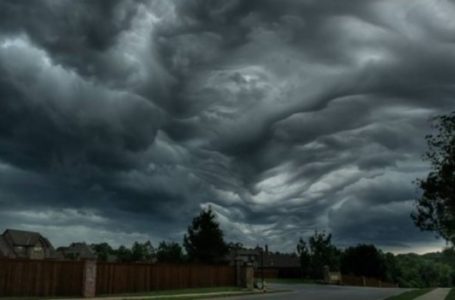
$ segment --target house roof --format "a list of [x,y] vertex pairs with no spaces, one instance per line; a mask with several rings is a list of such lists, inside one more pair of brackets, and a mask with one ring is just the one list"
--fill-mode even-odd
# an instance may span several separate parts
[[297,255],[293,254],[268,252],[267,247],[264,252],[263,249],[258,247],[252,249],[250,248],[242,248],[232,249],[230,253],[230,259],[236,259],[242,256],[247,256],[252,258],[258,264],[262,264],[261,260],[263,259],[264,265],[265,267],[269,267],[288,268],[300,267],[300,261]]
[[10,257],[14,256],[14,254],[7,243],[3,236],[0,235],[0,257]]
[[300,265],[300,261],[297,255],[293,254],[285,254],[279,253],[273,254],[275,253],[270,253],[266,255],[264,255],[264,266],[269,267],[277,267],[286,268],[299,267]]
[[3,237],[7,237],[14,246],[21,246],[28,247],[36,245],[40,240],[45,243],[47,247],[51,246],[49,241],[40,234],[36,232],[18,230],[8,229],[3,233]]
[[97,256],[91,247],[86,244],[86,243],[82,242],[78,242],[76,243],[72,243],[70,246],[66,247],[61,247],[57,250],[62,253],[66,256],[69,255],[73,255],[79,258],[91,259],[95,259],[98,257]]

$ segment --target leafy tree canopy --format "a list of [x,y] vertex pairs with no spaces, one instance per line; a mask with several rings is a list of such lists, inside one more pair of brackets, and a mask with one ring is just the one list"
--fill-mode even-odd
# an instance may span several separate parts
[[228,248],[223,238],[223,233],[217,222],[214,214],[210,207],[206,210],[202,210],[200,214],[193,219],[192,223],[188,228],[187,233],[184,237],[184,247],[190,260],[199,262],[210,263],[216,263],[222,261],[225,257],[228,251]]
[[430,162],[431,166],[431,170],[425,179],[418,179],[417,183],[422,191],[422,195],[417,201],[417,210],[412,216],[416,225],[423,230],[435,231],[444,238],[454,244],[455,240],[455,111],[450,114],[441,116],[435,119],[433,126],[434,132],[426,137],[428,148],[424,158]]
[[341,261],[341,270],[343,274],[349,274],[359,276],[364,276],[382,279],[386,279],[386,263],[385,258],[381,252],[373,245],[362,245],[362,244],[354,247],[350,247],[345,250],[342,256]]
[[168,242],[163,241],[159,245],[156,253],[158,262],[175,263],[179,263],[183,261],[184,259],[183,251],[181,246],[177,243],[173,242]]

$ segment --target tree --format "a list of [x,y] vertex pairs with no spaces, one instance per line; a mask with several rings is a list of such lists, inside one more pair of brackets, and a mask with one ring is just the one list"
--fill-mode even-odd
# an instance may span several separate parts
[[373,245],[362,245],[362,244],[354,247],[350,247],[345,250],[341,258],[341,270],[343,274],[349,274],[359,276],[364,276],[377,278],[382,279],[386,279],[386,262],[384,258],[382,253]]
[[92,248],[95,252],[99,261],[104,261],[104,262],[108,260],[109,255],[113,254],[114,250],[113,249],[108,243],[104,242],[105,243],[92,244],[91,246]]
[[313,236],[309,237],[309,248],[310,252],[311,260],[310,266],[312,275],[316,278],[323,278],[323,270],[324,266],[328,266],[332,270],[339,270],[339,264],[340,252],[331,242],[332,235],[324,233],[326,232],[319,233],[316,231]]
[[307,248],[307,244],[301,237],[297,245],[297,252],[299,256],[302,273],[302,277],[307,277],[309,272],[310,263],[311,259],[308,247]]
[[115,251],[115,252],[118,261],[121,262],[128,262],[132,261],[132,251],[128,248],[122,245]]
[[386,253],[384,256],[386,271],[385,275],[385,279],[387,282],[391,282],[396,283],[398,282],[402,275],[401,269],[399,267],[396,257],[391,253]]
[[171,242],[168,243],[164,241],[159,244],[156,255],[157,257],[158,262],[175,263],[179,263],[183,261],[184,257],[182,248],[179,243]]
[[422,191],[422,195],[417,201],[417,211],[411,215],[416,225],[423,230],[435,231],[445,239],[455,245],[455,111],[450,114],[440,116],[435,119],[433,124],[434,132],[426,137],[428,149],[423,158],[431,163],[431,170],[425,179],[417,179],[417,185]]
[[219,262],[224,259],[228,251],[228,248],[223,238],[223,233],[215,219],[215,216],[210,207],[206,210],[202,210],[200,214],[193,219],[192,223],[188,228],[187,234],[185,234],[183,244],[190,260],[199,262],[210,263],[214,263]]
[[131,250],[131,261],[137,261],[135,262],[142,261],[152,261],[155,256],[155,251],[150,241],[148,241],[144,243],[134,242],[134,243]]

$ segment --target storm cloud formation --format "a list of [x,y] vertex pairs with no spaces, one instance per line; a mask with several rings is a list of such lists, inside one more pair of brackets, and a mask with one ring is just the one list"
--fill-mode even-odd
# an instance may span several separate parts
[[155,243],[162,239],[180,240],[187,225],[200,208],[210,205],[216,212],[228,239],[251,245],[269,243],[274,250],[292,250],[299,236],[308,236],[315,230],[332,231],[336,243],[342,246],[360,242],[374,243],[386,249],[401,251],[441,245],[432,235],[420,233],[409,218],[417,191],[412,181],[426,173],[429,167],[421,160],[430,118],[454,109],[455,55],[454,46],[455,6],[451,1],[401,0],[380,1],[286,0],[84,1],[31,1],[5,0],[0,2],[0,226],[39,230],[57,244],[80,240],[91,242],[107,241],[115,245],[150,239]]

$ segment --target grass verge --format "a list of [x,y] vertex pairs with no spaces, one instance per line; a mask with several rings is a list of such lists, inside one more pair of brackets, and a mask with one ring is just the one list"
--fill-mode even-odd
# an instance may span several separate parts
[[319,282],[316,280],[307,279],[297,278],[289,279],[273,278],[269,278],[271,279],[266,279],[264,280],[268,283],[273,283],[292,284],[316,284]]
[[[121,299],[123,298],[128,299],[129,297],[133,297],[137,300],[148,299],[159,300],[165,299],[200,299],[204,298],[203,294],[207,294],[208,294],[205,298],[209,297],[214,297],[213,294],[216,293],[221,293],[221,296],[239,295],[239,292],[241,295],[251,293],[251,291],[243,289],[239,287],[216,287],[212,288],[199,288],[183,289],[165,290],[153,292],[131,293],[127,293],[107,295],[100,295],[96,297],[100,299],[114,297]],[[0,300],[50,300],[69,299],[78,298],[78,296],[69,297],[0,297]],[[184,297],[185,294],[202,294],[196,298],[195,298],[190,295],[188,297]]]
[[386,299],[384,300],[412,300],[433,290],[432,288],[429,288],[425,289],[418,289],[405,292],[399,295],[393,296]]
[[455,300],[455,288],[452,288],[449,293],[446,297],[445,300]]
[[[149,293],[141,295],[136,294],[128,295],[122,295],[126,300],[130,297],[135,297],[134,300],[147,300],[151,299],[155,300],[182,299],[186,300],[199,299],[219,297],[226,297],[244,295],[255,294],[256,292],[236,287],[221,287],[219,288],[204,288],[188,289],[172,290]],[[137,298],[138,295],[141,298]]]

